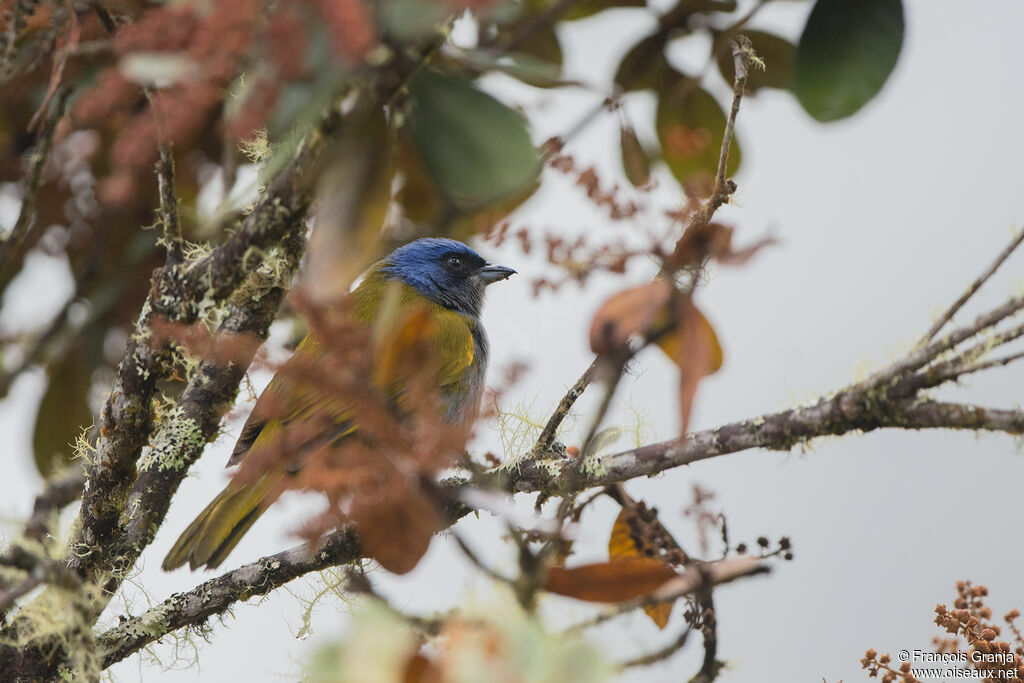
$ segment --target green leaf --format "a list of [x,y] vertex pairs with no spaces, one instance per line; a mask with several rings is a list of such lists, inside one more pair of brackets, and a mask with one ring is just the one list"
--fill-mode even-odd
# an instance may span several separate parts
[[[793,44],[781,37],[764,32],[743,30],[742,34],[751,39],[755,53],[766,64],[764,69],[752,64],[749,68],[745,91],[752,94],[761,88],[791,89],[793,81],[793,70],[796,48]],[[715,55],[719,70],[725,80],[732,85],[735,77],[734,61],[731,49],[731,36],[723,36],[715,43],[717,47]]]
[[614,82],[627,91],[652,89],[658,90],[663,86],[666,80],[673,72],[664,54],[665,44],[665,37],[659,34],[655,34],[643,39],[631,48],[622,59],[616,71]]
[[[699,87],[693,79],[677,74],[677,80],[672,86],[660,90],[656,118],[656,128],[664,159],[669,168],[681,185],[688,185],[702,178],[713,178],[716,171],[726,123],[726,115],[714,97]],[[727,166],[727,174],[734,174],[740,163],[740,152],[737,140],[733,139]]]
[[797,49],[794,71],[794,91],[803,108],[818,121],[827,122],[847,117],[859,110],[879,92],[897,62],[903,38],[904,22],[901,0],[817,0],[805,27]]
[[520,115],[462,78],[427,69],[417,76],[410,86],[411,109],[409,123],[413,139],[426,167],[440,190],[457,204],[473,206],[493,202],[523,188],[536,177],[540,169],[539,156],[531,141],[525,122]]

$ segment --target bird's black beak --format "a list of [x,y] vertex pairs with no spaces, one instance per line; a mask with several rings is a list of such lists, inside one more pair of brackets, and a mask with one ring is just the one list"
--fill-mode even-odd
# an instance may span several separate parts
[[498,265],[487,264],[478,270],[477,272],[481,279],[488,285],[505,279],[516,273],[514,269]]

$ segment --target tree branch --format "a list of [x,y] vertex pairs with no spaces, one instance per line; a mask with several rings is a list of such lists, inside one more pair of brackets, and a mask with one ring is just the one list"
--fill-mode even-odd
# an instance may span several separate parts
[[57,124],[63,116],[71,90],[70,86],[62,86],[58,91],[55,99],[51,104],[41,132],[31,153],[27,178],[17,219],[10,232],[0,244],[0,273],[8,269],[11,262],[16,256],[25,238],[35,223],[36,198],[49,157]]
[[788,410],[689,434],[683,441],[669,440],[613,454],[581,458],[567,457],[537,461],[526,459],[511,463],[504,469],[490,472],[481,485],[497,484],[513,492],[546,492],[553,495],[623,482],[634,478],[654,475],[670,469],[718,456],[750,449],[785,450],[819,437],[843,435],[852,431],[871,431],[878,428],[924,429],[939,428],[995,431],[1018,435],[1024,434],[1024,412],[952,403],[918,402],[909,399],[873,406],[867,401],[850,406],[851,396],[842,393],[804,408]]
[[302,575],[359,559],[362,555],[354,531],[346,528],[328,535],[314,550],[305,544],[261,559],[205,582],[189,592],[176,594],[138,616],[125,619],[117,626],[98,636],[97,645],[102,654],[104,668],[108,667],[172,632],[181,628],[199,626],[212,616],[223,613],[235,604],[266,593]]

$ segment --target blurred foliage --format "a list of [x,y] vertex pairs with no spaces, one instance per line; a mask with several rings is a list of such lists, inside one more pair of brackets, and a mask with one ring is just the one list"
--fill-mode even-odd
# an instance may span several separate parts
[[578,683],[595,683],[612,679],[613,669],[599,652],[582,640],[545,631],[535,618],[525,613],[520,606],[510,601],[468,609],[466,616],[451,616],[429,626],[438,633],[428,647],[420,647],[421,634],[411,629],[402,617],[380,603],[372,602],[356,610],[352,632],[342,644],[320,647],[307,674],[311,683],[361,683],[369,681],[404,681],[408,683],[475,683],[481,681],[502,681]]

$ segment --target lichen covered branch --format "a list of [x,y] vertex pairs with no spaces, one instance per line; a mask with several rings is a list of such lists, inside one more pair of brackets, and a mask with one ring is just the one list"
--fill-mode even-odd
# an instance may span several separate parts
[[304,545],[269,556],[210,580],[185,593],[176,594],[138,616],[125,619],[117,626],[97,636],[97,646],[101,652],[104,668],[124,659],[149,644],[178,629],[199,626],[212,616],[223,613],[237,603],[265,594],[302,575],[359,559],[361,555],[359,545],[354,533],[348,528],[327,536],[314,548]]

